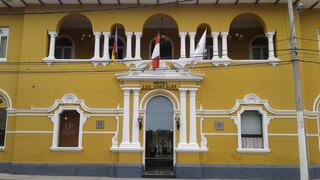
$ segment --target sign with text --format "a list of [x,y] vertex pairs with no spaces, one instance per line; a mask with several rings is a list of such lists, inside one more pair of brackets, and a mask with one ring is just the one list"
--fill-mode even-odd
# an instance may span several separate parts
[[154,81],[153,83],[149,84],[144,84],[142,87],[142,89],[146,90],[159,89],[177,90],[177,85],[175,84],[164,81]]

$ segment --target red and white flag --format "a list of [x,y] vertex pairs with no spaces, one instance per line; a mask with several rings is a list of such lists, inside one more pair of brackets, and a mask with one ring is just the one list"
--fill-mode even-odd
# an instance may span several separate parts
[[154,71],[156,69],[159,68],[160,60],[160,36],[159,31],[156,37],[155,44],[152,54],[151,59],[152,57],[152,67]]

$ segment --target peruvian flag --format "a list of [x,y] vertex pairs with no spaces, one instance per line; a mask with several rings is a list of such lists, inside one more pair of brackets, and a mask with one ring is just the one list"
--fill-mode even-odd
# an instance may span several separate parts
[[156,69],[159,68],[160,60],[160,36],[159,31],[156,37],[155,44],[152,54],[152,67],[154,71]]

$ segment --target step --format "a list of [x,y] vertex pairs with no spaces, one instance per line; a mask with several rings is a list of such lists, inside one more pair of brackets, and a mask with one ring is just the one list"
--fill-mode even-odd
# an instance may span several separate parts
[[153,171],[145,171],[142,175],[142,177],[147,178],[176,178],[176,176],[175,172],[171,171],[151,170]]

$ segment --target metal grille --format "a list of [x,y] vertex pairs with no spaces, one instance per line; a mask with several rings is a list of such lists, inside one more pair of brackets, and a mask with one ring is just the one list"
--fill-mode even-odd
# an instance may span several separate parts
[[258,149],[263,149],[264,147],[263,142],[263,138],[261,137],[242,137],[242,148]]

